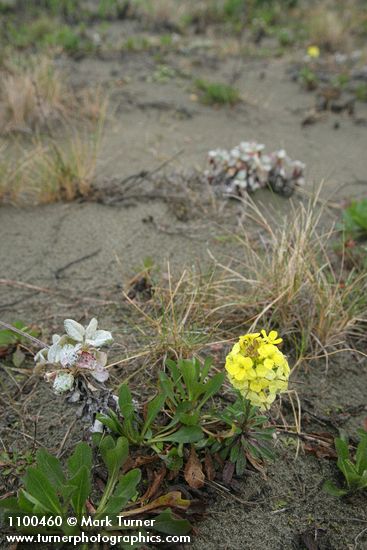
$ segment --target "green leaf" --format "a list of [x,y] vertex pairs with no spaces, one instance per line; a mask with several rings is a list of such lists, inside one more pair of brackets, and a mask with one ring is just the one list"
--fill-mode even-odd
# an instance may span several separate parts
[[89,445],[84,442],[80,442],[75,448],[74,452],[70,457],[67,462],[68,469],[71,475],[75,476],[82,467],[85,466],[90,470],[92,469],[92,451]]
[[200,413],[201,412],[197,411],[196,412],[186,413],[180,413],[177,415],[180,422],[185,425],[188,426],[195,426],[199,424],[200,417]]
[[45,510],[55,515],[62,515],[62,508],[54,488],[45,475],[38,469],[34,467],[29,467],[24,478],[24,483],[27,493],[27,498],[37,505],[38,505]]
[[336,487],[331,481],[327,480],[323,485],[323,489],[330,494],[330,495],[339,497],[345,495],[349,492],[347,490]]
[[208,358],[207,356],[204,362],[204,365],[201,371],[200,380],[203,381],[205,380],[209,373],[211,367],[213,363],[213,358],[209,356]]
[[276,460],[275,459],[275,455],[270,448],[269,448],[265,445],[258,445],[258,449],[261,457],[270,461]]
[[39,449],[36,454],[36,461],[39,468],[42,472],[47,478],[50,483],[58,490],[65,482],[65,478],[60,461],[56,457],[49,453],[44,449]]
[[20,337],[17,337],[16,333],[13,332],[7,329],[2,329],[4,330],[0,330],[0,347],[7,347],[13,344],[17,343],[17,342]]
[[367,471],[367,433],[363,430],[359,430],[358,432],[360,436],[360,441],[358,445],[355,457],[357,470],[360,475],[363,475],[364,472]]
[[210,379],[205,385],[205,393],[204,397],[200,403],[199,408],[203,406],[205,402],[216,394],[217,394],[222,385],[224,381],[225,375],[225,373],[218,373]]
[[168,397],[174,405],[177,405],[177,403],[174,391],[174,385],[172,381],[167,375],[164,371],[159,373],[159,378],[160,384],[164,393],[165,393],[166,397]]
[[185,390],[182,383],[181,382],[182,374],[180,370],[175,362],[169,359],[167,359],[165,363],[170,370],[172,377],[174,385],[178,391],[182,399],[186,398],[185,397]]
[[340,469],[344,476],[346,480],[349,487],[358,486],[360,478],[360,476],[357,471],[356,466],[350,461],[352,460],[346,459],[338,458],[337,463],[338,468]]
[[186,386],[188,392],[188,396],[189,400],[193,400],[200,393],[200,389],[202,385],[198,382],[196,375],[196,371],[194,361],[182,360],[179,362],[179,366],[182,373],[184,382]]
[[122,428],[121,424],[114,413],[112,415],[110,410],[108,416],[103,414],[99,413],[96,414],[96,419],[98,420],[105,426],[113,433],[121,435],[123,434]]
[[154,421],[161,410],[164,404],[166,397],[164,393],[157,395],[148,405],[147,409],[147,413],[144,425],[142,429],[141,434],[143,436]]
[[71,499],[73,509],[77,517],[80,518],[85,511],[85,503],[87,499],[90,494],[91,489],[90,468],[85,465],[78,469],[76,474],[73,478],[69,480],[68,485],[69,485],[75,488],[75,490]]
[[203,433],[200,427],[196,426],[183,426],[176,432],[170,435],[165,437],[159,438],[160,441],[167,441],[175,443],[193,443],[198,441],[203,438]]
[[125,420],[129,420],[133,418],[135,410],[134,407],[131,393],[127,384],[122,384],[119,389],[119,395],[118,402],[121,413]]
[[246,457],[243,451],[241,449],[241,452],[239,452],[238,457],[236,463],[236,472],[237,476],[242,476],[245,471],[246,466],[247,462]]
[[135,494],[137,489],[137,486],[140,481],[141,477],[141,471],[138,469],[131,470],[120,479],[115,489],[113,494],[110,498],[104,510],[105,516],[112,515],[116,515],[123,510],[123,509],[129,501]]
[[240,446],[238,443],[231,448],[230,455],[230,461],[234,464],[237,460],[240,450]]
[[126,460],[128,456],[129,452],[129,448],[128,441],[125,437],[119,437],[115,443],[111,436],[107,436],[101,441],[100,448],[101,454],[107,468],[110,478],[116,477],[120,469]]
[[13,512],[21,512],[23,511],[16,497],[9,497],[4,499],[0,499],[0,508]]
[[343,218],[345,226],[346,231],[351,233],[362,232],[367,232],[367,199],[363,199],[358,201],[353,201],[350,206],[346,208],[343,214]]
[[189,521],[182,519],[177,519],[172,515],[172,511],[168,508],[155,517],[154,525],[154,529],[159,532],[172,535],[184,535],[188,533],[193,529]]
[[173,471],[177,471],[183,468],[183,459],[178,453],[178,449],[174,446],[169,452],[167,455],[162,455],[161,457],[164,461],[168,469]]
[[19,506],[24,512],[29,514],[33,512],[34,506],[32,502],[28,499],[25,493],[21,488],[18,493],[18,500]]
[[347,441],[341,438],[336,438],[335,441],[335,447],[339,458],[344,459],[348,459],[349,457],[349,450]]

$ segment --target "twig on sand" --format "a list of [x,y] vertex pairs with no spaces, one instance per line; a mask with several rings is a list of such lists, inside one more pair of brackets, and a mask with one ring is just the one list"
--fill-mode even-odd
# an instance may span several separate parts
[[64,447],[69,436],[71,431],[75,425],[78,419],[79,418],[75,418],[71,424],[69,426],[65,434],[58,450],[57,455],[56,453],[57,458],[60,458],[63,452],[64,448]]
[[8,286],[12,286],[21,287],[47,293],[54,293],[55,291],[46,287],[41,287],[27,283],[20,281],[13,280],[7,279],[0,279],[0,285],[2,284]]
[[76,264],[91,258],[97,255],[102,250],[100,249],[99,249],[95,251],[70,262],[60,268],[57,269],[54,273],[55,278],[57,279],[61,278],[61,274],[70,267]]
[[355,547],[354,545],[355,550],[357,550],[359,542],[359,540],[367,531],[367,527],[358,533],[359,534],[355,537],[354,542]]

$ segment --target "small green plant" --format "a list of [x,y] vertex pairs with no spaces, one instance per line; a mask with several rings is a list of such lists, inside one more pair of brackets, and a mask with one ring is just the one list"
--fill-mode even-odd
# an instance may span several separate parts
[[225,373],[218,373],[213,376],[208,377],[212,362],[208,357],[203,365],[197,359],[173,361],[167,360],[166,364],[168,372],[160,372],[158,395],[148,404],[144,419],[135,408],[128,385],[124,384],[119,389],[119,415],[110,410],[108,415],[97,415],[97,419],[113,433],[127,437],[130,443],[137,447],[141,446],[150,447],[165,463],[168,468],[175,471],[179,470],[183,467],[184,459],[184,445],[197,444],[200,449],[206,446],[207,438],[205,431],[206,422],[210,422],[213,418],[212,414],[208,411],[203,412],[203,408],[209,400],[216,396],[223,383]]
[[243,474],[247,465],[247,460],[251,464],[274,460],[274,454],[269,444],[272,441],[274,433],[274,428],[270,427],[265,427],[268,421],[267,417],[263,415],[259,415],[257,408],[251,405],[249,401],[240,396],[235,402],[218,415],[220,420],[226,425],[227,430],[222,430],[219,436],[208,441],[212,455],[218,452],[222,460],[228,460],[234,465],[236,473],[239,476]]
[[186,360],[182,359],[177,362],[168,359],[166,363],[169,373],[161,372],[159,375],[160,385],[166,396],[166,404],[173,416],[173,421],[177,423],[180,422],[186,425],[192,425],[199,424],[202,408],[208,401],[218,393],[224,381],[224,373],[218,373],[211,377],[208,377],[212,364],[212,358],[208,357],[202,366],[198,359]]
[[333,496],[343,496],[356,491],[367,489],[367,432],[361,428],[358,432],[360,438],[355,455],[354,462],[349,453],[348,438],[344,435],[335,439],[335,446],[338,456],[337,465],[344,477],[346,484],[346,488],[340,488],[335,485],[329,480],[325,482],[324,489]]
[[210,82],[202,79],[197,79],[195,82],[197,89],[201,92],[200,99],[204,104],[213,105],[229,105],[233,106],[240,101],[240,95],[237,89],[227,84]]
[[[197,359],[190,360],[166,361],[167,371],[159,374],[159,393],[147,406],[144,418],[139,413],[127,385],[123,384],[119,391],[119,412],[109,411],[108,415],[97,414],[97,420],[110,430],[112,434],[126,437],[132,445],[150,447],[165,463],[170,470],[179,471],[183,466],[186,453],[183,446],[191,444],[191,449],[210,451],[213,455],[218,452],[222,461],[228,460],[234,464],[238,475],[242,474],[248,460],[252,465],[274,458],[266,442],[272,439],[274,429],[265,427],[267,420],[266,416],[259,415],[257,406],[238,392],[235,403],[223,409],[219,397],[226,373],[222,372],[209,376],[213,361],[208,357],[202,365]],[[256,401],[255,397],[264,398],[262,391],[258,395],[250,391],[249,394],[252,400]],[[278,391],[275,387],[277,380],[270,383],[272,391]],[[95,434],[96,441],[102,434]]]
[[24,452],[16,451],[11,452],[5,450],[0,452],[0,461],[2,469],[2,475],[4,478],[8,478],[12,476],[19,478],[24,472],[27,467],[31,465],[34,461],[34,454],[32,451],[28,450]]
[[357,99],[361,101],[367,101],[367,86],[365,83],[361,83],[356,87],[355,94]]
[[[140,469],[132,469],[123,475],[119,473],[129,456],[129,446],[126,438],[120,437],[115,441],[110,435],[101,439],[98,450],[107,471],[107,482],[97,504],[92,503],[96,493],[92,483],[93,454],[89,445],[83,442],[79,443],[67,462],[66,472],[57,458],[43,449],[37,450],[35,466],[29,467],[24,478],[24,488],[19,490],[17,497],[10,497],[0,500],[0,507],[7,512],[9,525],[27,533],[61,533],[71,536],[76,536],[82,532],[91,532],[103,529],[101,533],[115,543],[114,532],[124,530],[130,527],[118,520],[127,504],[138,496],[138,488],[141,478]],[[168,508],[156,517],[152,528],[158,531],[173,534],[190,532],[191,526],[187,520],[176,519]],[[19,522],[17,518],[30,515],[38,517],[37,525]],[[162,507],[163,504],[175,500],[161,497],[157,502],[150,505],[151,509]],[[67,521],[71,512],[75,518],[75,525]],[[184,509],[190,503],[181,499],[179,503]],[[121,545],[123,549],[132,545]],[[135,513],[140,513],[140,507]],[[129,511],[129,515],[135,512]],[[87,548],[86,544],[81,548]]]
[[349,75],[346,73],[341,73],[335,77],[334,82],[335,86],[337,87],[344,88],[346,87],[350,80]]
[[307,89],[309,91],[315,90],[318,86],[318,80],[317,76],[313,70],[310,67],[306,66],[301,69],[301,70],[299,74],[300,81],[303,87]]
[[112,432],[112,433],[122,435],[127,438],[132,445],[150,447],[159,454],[163,454],[165,443],[174,444],[183,444],[196,442],[203,438],[203,433],[201,428],[198,424],[198,418],[196,422],[191,422],[180,413],[174,416],[172,420],[164,413],[164,405],[167,397],[165,391],[160,391],[156,397],[150,401],[147,407],[145,419],[137,412],[129,389],[127,384],[121,384],[119,391],[119,408],[121,416],[117,415],[114,411],[110,410],[108,415],[98,414],[96,418]]
[[349,237],[367,237],[367,199],[362,199],[358,201],[354,201],[343,211],[343,226],[346,233]]
[[281,29],[278,31],[277,38],[278,36],[279,45],[283,47],[288,47],[293,45],[294,43],[294,37],[292,33],[287,29]]
[[177,74],[175,70],[171,67],[167,65],[163,64],[158,64],[153,74],[153,80],[156,82],[165,83],[175,78]]
[[[67,472],[63,471],[60,461],[44,449],[38,450],[36,456],[36,465],[28,468],[24,480],[24,488],[20,489],[17,497],[6,498],[0,501],[0,506],[14,515],[21,514],[45,515],[49,520],[45,525],[37,526],[36,533],[41,526],[45,532],[57,528],[66,534],[77,534],[81,529],[83,516],[87,514],[86,503],[92,489],[91,473],[93,464],[91,449],[86,443],[82,442],[77,445],[67,464]],[[128,443],[125,438],[120,438],[115,441],[110,437],[106,437],[100,443],[100,453],[108,471],[108,479],[102,496],[96,510],[94,517],[116,516],[136,493],[138,484],[140,480],[140,471],[135,469],[120,477],[120,469],[127,459],[129,454]],[[71,511],[76,515],[77,525],[70,527],[66,521],[68,515]],[[51,518],[61,517],[63,521],[58,525]],[[31,527],[26,530],[32,531]]]
[[32,21],[26,25],[16,25],[9,23],[6,28],[7,39],[14,47],[22,49],[31,48],[60,48],[67,53],[72,55],[91,52],[95,47],[92,40],[88,37],[82,24],[77,27],[64,24],[60,25],[55,20],[48,18],[42,17]]

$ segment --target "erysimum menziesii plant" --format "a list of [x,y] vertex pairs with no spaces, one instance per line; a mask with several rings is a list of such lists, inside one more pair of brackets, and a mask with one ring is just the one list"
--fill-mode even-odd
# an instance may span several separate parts
[[267,443],[274,437],[274,429],[268,425],[268,417],[258,412],[268,410],[278,394],[287,390],[290,370],[286,356],[277,348],[282,341],[275,330],[267,334],[264,329],[259,333],[252,333],[241,336],[226,358],[225,368],[229,380],[236,391],[237,400],[217,416],[231,429],[216,437],[211,447],[212,452],[218,452],[223,460],[229,459],[239,476],[244,472],[248,459],[257,469],[262,461],[273,458],[273,454]]
[[267,335],[264,329],[259,333],[253,333],[242,336],[227,356],[225,366],[230,382],[239,393],[254,406],[266,409],[273,403],[278,393],[282,393],[288,389],[288,381],[290,370],[287,359],[277,346],[282,342],[276,331],[272,331]]

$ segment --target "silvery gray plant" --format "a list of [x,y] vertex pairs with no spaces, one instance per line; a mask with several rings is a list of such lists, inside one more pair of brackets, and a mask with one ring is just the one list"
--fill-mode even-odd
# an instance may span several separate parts
[[50,370],[45,374],[46,380],[52,382],[55,393],[60,394],[75,389],[77,378],[91,376],[97,381],[103,383],[108,379],[109,375],[106,368],[107,360],[107,354],[99,349],[113,343],[111,332],[104,330],[98,330],[98,321],[94,317],[85,328],[73,319],[66,319],[64,323],[65,335],[54,334],[52,338],[52,345],[41,349],[34,357],[37,366],[50,366]]
[[305,165],[299,161],[294,161],[288,157],[285,150],[276,151],[269,154],[264,153],[265,145],[255,142],[242,142],[231,150],[219,149],[209,151],[209,168],[205,173],[209,183],[222,185],[225,194],[242,196],[247,192],[252,192],[261,188],[270,187],[273,191],[286,196],[290,196],[297,186],[303,185]]

